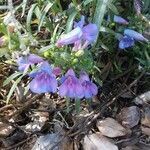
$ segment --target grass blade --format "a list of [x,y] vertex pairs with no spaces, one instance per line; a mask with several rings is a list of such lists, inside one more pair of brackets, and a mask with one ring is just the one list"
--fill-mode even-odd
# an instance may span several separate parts
[[38,28],[39,32],[40,30],[40,29],[42,25],[46,15],[51,7],[52,7],[54,3],[49,2],[44,9],[41,16]]
[[[93,21],[97,26],[99,30],[100,28],[102,23],[106,10],[108,3],[109,5],[109,0],[97,0],[96,8]],[[99,34],[99,32],[97,35],[97,39]]]

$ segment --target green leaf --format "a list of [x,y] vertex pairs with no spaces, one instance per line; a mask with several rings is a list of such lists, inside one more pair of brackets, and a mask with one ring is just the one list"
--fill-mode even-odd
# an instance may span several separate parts
[[22,74],[23,73],[17,72],[14,73],[10,76],[3,82],[3,86],[6,86],[8,84],[14,79]]
[[1,48],[0,49],[0,58],[4,56],[7,56],[9,51],[7,47],[3,47]]
[[32,4],[27,16],[27,22],[26,20],[27,29],[30,33],[32,36],[31,25],[32,16],[37,5],[36,3],[34,4]]
[[[108,3],[109,5],[110,0],[97,0],[96,8],[93,21],[94,21],[94,22],[97,26],[99,30],[100,28],[102,23],[106,10]],[[97,39],[99,34],[99,32],[97,35]]]
[[56,38],[57,31],[59,27],[60,24],[57,24],[52,35],[51,42],[54,43]]
[[115,14],[119,14],[118,10],[117,9],[112,3],[108,3],[108,6],[111,11]]
[[51,7],[52,7],[54,3],[49,2],[44,9],[41,16],[38,28],[39,32],[40,30],[40,29],[42,25],[46,15]]
[[45,52],[50,49],[54,47],[54,45],[47,45],[49,46],[42,47],[39,51],[39,53],[41,53]]
[[23,0],[22,5],[22,12],[21,17],[23,17],[25,13],[25,9],[27,5],[27,1],[29,0]]
[[74,9],[72,13],[70,15],[67,21],[66,32],[67,33],[71,31],[73,24],[74,19],[77,14],[77,11]]
[[116,32],[115,32],[109,28],[101,26],[100,28],[100,32],[104,32],[109,33],[115,35],[116,35]]
[[15,80],[7,96],[6,103],[7,105],[9,102],[10,98],[15,90],[17,86],[17,85],[21,80],[24,75],[20,76],[16,81]]
[[92,2],[94,0],[85,0],[83,3],[84,7],[85,6]]

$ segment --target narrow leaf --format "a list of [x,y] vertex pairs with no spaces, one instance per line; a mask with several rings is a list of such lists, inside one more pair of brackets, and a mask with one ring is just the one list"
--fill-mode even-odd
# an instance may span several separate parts
[[28,13],[27,17],[27,21],[26,22],[27,28],[30,33],[31,34],[32,34],[31,31],[32,33],[31,28],[31,24],[32,16],[37,5],[38,4],[35,4],[31,5],[31,7]]
[[6,86],[8,84],[14,79],[22,74],[23,73],[17,72],[14,73],[10,76],[3,82],[3,86]]
[[39,32],[40,30],[40,29],[42,25],[46,15],[51,7],[52,7],[54,3],[50,3],[50,1],[44,9],[41,16],[38,28]]
[[[109,5],[109,0],[97,0],[96,8],[93,21],[94,21],[94,22],[97,26],[99,30],[100,28],[102,23],[106,10],[108,3]],[[99,34],[99,32],[97,35],[97,39]]]
[[67,21],[66,32],[67,33],[71,31],[73,24],[74,19],[77,14],[77,12],[74,8],[74,10],[70,15]]

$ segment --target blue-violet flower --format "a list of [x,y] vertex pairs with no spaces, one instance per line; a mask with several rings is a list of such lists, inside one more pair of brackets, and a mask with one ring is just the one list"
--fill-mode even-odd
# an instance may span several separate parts
[[47,63],[49,62],[44,62],[40,63],[38,67],[39,67],[37,71],[35,71],[29,75],[33,77],[34,77],[32,81],[31,81],[29,86],[31,91],[35,93],[41,94],[42,93],[50,92],[55,93],[57,90],[57,81],[55,76],[52,72],[51,66]]
[[82,71],[80,74],[80,78],[79,78],[81,82],[83,89],[85,99],[86,98],[91,98],[96,95],[97,95],[98,91],[98,89],[96,85],[92,82],[91,82],[87,73]]
[[120,16],[118,16],[114,15],[114,22],[121,24],[127,25],[128,24],[130,23],[125,19]]
[[124,32],[124,36],[120,39],[119,46],[120,49],[123,49],[134,46],[136,40],[137,41],[143,41],[148,42],[148,39],[147,39],[141,34],[133,30],[129,29],[125,29]]
[[98,29],[96,25],[96,24],[89,23],[89,24],[84,26],[85,22],[85,18],[86,17],[82,16],[81,21],[77,22],[74,23],[74,29],[68,33],[61,36],[58,40],[56,44],[56,45],[60,47],[61,46],[72,44],[74,44],[73,50],[76,51],[78,50],[87,48],[87,46],[93,43],[96,39],[97,33],[98,33]]
[[17,59],[17,63],[19,67],[18,68],[19,71],[23,71],[28,69],[30,66],[30,65],[37,64],[44,61],[43,60],[41,57],[40,57],[34,54],[30,54],[26,56],[22,56]]
[[71,69],[69,69],[65,75],[63,79],[62,83],[59,88],[59,95],[63,97],[64,96],[71,98],[83,98],[84,94],[83,92],[83,88],[79,80],[75,75],[74,71]]

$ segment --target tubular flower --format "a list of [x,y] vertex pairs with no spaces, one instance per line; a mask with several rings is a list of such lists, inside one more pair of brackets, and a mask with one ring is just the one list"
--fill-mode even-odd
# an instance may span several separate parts
[[65,96],[71,98],[83,98],[84,95],[82,86],[79,80],[75,75],[74,71],[71,69],[69,69],[65,75],[62,81],[62,83],[59,88],[59,92],[60,96],[63,96],[61,97]]
[[138,15],[141,14],[142,4],[142,0],[134,0],[134,6],[135,10]]
[[26,56],[22,56],[17,59],[17,63],[19,67],[18,68],[19,71],[23,71],[28,69],[30,66],[30,65],[37,64],[44,61],[43,60],[41,57],[40,57],[34,54],[30,54]]
[[56,76],[57,76],[61,75],[62,71],[61,68],[57,67],[54,67],[52,73]]
[[133,30],[129,29],[125,29],[124,32],[124,36],[120,39],[119,46],[120,49],[123,49],[134,46],[136,40],[137,41],[143,41],[148,42],[148,39],[147,39],[141,34]]
[[81,19],[79,22],[75,22],[74,25],[74,29],[68,33],[61,36],[58,40],[56,44],[58,47],[71,44],[74,44],[73,50],[77,51],[77,50],[86,48],[86,47],[94,42],[96,38],[98,32],[98,28],[97,28],[96,24],[89,23],[89,24],[84,26],[85,22],[85,18],[83,15]]
[[31,91],[35,93],[41,94],[42,93],[50,92],[55,93],[57,90],[57,81],[55,76],[52,72],[51,66],[47,63],[49,62],[43,62],[39,64],[39,66],[38,70],[31,73],[30,76],[34,77],[32,81],[31,81],[29,86]]
[[114,22],[121,24],[127,25],[128,23],[129,25],[129,22],[120,16],[118,16],[114,15]]
[[122,49],[123,49],[133,46],[135,42],[134,43],[134,39],[128,36],[123,36],[119,43],[119,48]]
[[79,79],[81,82],[83,89],[85,99],[86,98],[91,98],[96,95],[97,95],[98,91],[98,89],[96,85],[90,81],[89,77],[86,72],[81,72],[80,74],[80,78]]
[[130,36],[132,38],[137,41],[144,41],[148,42],[148,39],[147,39],[141,34],[133,30],[129,29],[125,29],[124,31],[124,35]]

